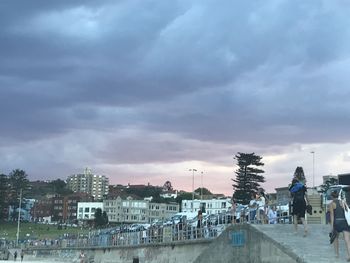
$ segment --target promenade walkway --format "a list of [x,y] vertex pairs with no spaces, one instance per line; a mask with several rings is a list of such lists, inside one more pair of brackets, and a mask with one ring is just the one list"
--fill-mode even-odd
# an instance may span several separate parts
[[329,244],[329,238],[328,234],[330,230],[330,225],[309,225],[308,228],[309,229],[307,237],[303,237],[303,228],[301,224],[298,229],[298,234],[294,234],[294,229],[292,224],[280,224],[278,225],[252,225],[257,229],[262,232],[282,246],[284,250],[289,250],[300,256],[301,261],[299,262],[314,263],[346,262],[346,257],[347,259],[345,244],[341,233],[339,242],[340,246],[340,257],[335,259],[334,246]]

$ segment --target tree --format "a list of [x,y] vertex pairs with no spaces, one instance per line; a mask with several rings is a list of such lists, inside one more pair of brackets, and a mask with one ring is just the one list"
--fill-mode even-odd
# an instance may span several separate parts
[[60,179],[57,179],[52,181],[49,183],[51,190],[52,188],[53,193],[56,193],[60,195],[65,195],[73,193],[73,191],[72,191],[66,187],[66,182]]
[[166,191],[173,191],[173,189],[172,185],[170,181],[166,181],[163,186],[163,190]]
[[95,228],[99,228],[104,226],[107,225],[108,221],[108,217],[106,212],[104,212],[103,213],[101,208],[97,208],[94,215],[95,217],[94,221],[95,223]]
[[[15,212],[19,205],[20,193],[22,190],[22,199],[26,195],[29,188],[29,180],[27,179],[27,175],[24,170],[16,169],[11,172],[8,177],[9,187],[9,197],[8,195],[9,201],[9,205],[13,206]],[[25,205],[23,201],[22,203],[23,207]]]
[[264,171],[258,168],[265,164],[261,162],[262,158],[254,153],[240,153],[239,151],[235,157],[233,158],[237,160],[238,169],[235,172],[236,178],[231,180],[234,182],[233,187],[234,192],[232,197],[235,202],[243,204],[248,204],[251,198],[251,194],[256,192],[261,191],[261,186],[260,184],[265,182],[265,179],[263,175]]
[[326,193],[329,188],[333,185],[337,185],[338,183],[338,179],[336,178],[329,178],[319,187],[321,188],[320,192],[322,193]]
[[201,190],[202,188],[202,194],[205,195],[212,195],[212,193],[206,188],[205,187],[201,188],[200,189],[200,187],[196,189],[195,192],[195,193],[199,195],[201,194]]
[[3,174],[0,174],[0,221],[5,220],[6,214],[5,216],[5,211],[8,206],[8,179],[7,175]]
[[294,174],[293,178],[299,179],[298,180],[298,181],[303,183],[304,185],[306,184],[306,180],[305,175],[303,169],[303,168],[298,166],[295,171]]

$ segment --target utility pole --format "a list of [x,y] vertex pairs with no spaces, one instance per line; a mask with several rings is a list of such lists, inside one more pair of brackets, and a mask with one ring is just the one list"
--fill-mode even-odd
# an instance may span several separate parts
[[194,210],[194,172],[198,171],[195,169],[189,169],[189,171],[192,171],[192,213]]
[[17,232],[16,237],[16,247],[18,247],[19,240],[20,224],[20,214],[21,210],[22,196],[22,189],[20,189],[20,198],[19,202],[18,215]]
[[315,188],[315,152],[313,151],[309,152],[313,155],[313,188]]
[[201,173],[201,202],[203,199],[203,170]]

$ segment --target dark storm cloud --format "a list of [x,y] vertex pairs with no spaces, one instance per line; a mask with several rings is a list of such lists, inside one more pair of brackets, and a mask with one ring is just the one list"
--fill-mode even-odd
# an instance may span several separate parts
[[[223,163],[220,157],[232,155],[238,150],[250,149],[267,153],[280,151],[281,147],[300,144],[349,143],[349,79],[347,70],[350,66],[349,41],[349,4],[345,1],[238,1],[136,1],[0,1],[0,79],[1,155],[5,161],[4,167],[8,169],[16,165],[27,166],[25,155],[16,158],[17,143],[30,152],[37,143],[44,150],[41,157],[30,156],[32,163],[49,162],[43,155],[56,151],[62,155],[55,161],[57,167],[75,167],[65,156],[84,152],[80,159],[73,158],[77,166],[99,161],[100,165],[146,163],[176,163],[188,160]],[[332,133],[326,132],[332,126]]]

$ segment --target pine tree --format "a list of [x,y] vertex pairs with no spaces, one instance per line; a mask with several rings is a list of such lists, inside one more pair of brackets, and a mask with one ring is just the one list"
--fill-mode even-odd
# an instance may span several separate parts
[[257,167],[265,165],[261,161],[262,157],[259,156],[254,153],[240,153],[239,151],[235,157],[233,158],[237,160],[238,169],[235,171],[236,177],[235,179],[232,179],[234,183],[233,186],[234,191],[233,196],[233,200],[237,203],[248,204],[251,198],[251,194],[258,192],[259,189],[262,189],[260,184],[265,182],[265,178],[262,174],[265,172]]
[[0,222],[6,218],[5,210],[8,206],[8,179],[7,175],[3,174],[0,174]]

